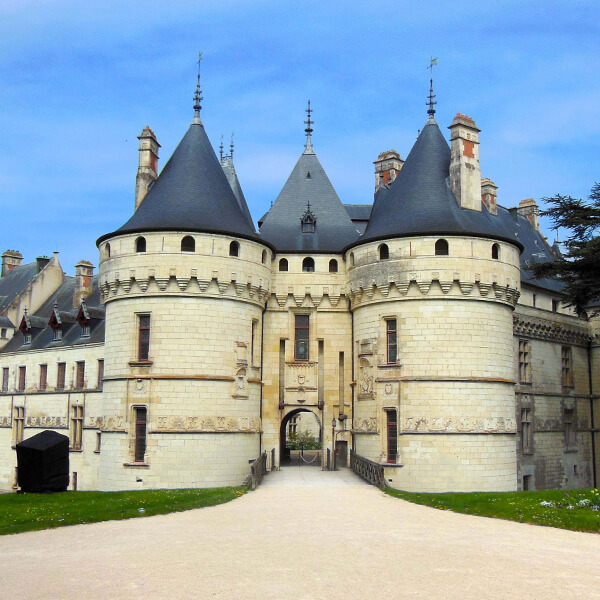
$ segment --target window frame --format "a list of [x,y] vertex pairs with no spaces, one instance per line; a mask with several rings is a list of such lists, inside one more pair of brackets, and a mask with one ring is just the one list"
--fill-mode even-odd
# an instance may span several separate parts
[[234,239],[231,243],[230,241],[229,250],[229,256],[239,258],[240,256],[240,252],[241,248],[239,242],[235,240]]
[[[298,362],[308,362],[310,359],[310,314],[304,313],[299,313],[294,315],[294,360]],[[299,356],[302,352],[299,351],[304,343],[305,344],[306,350],[306,357]],[[304,322],[306,318],[306,325],[300,324]]]
[[2,370],[2,386],[1,390],[3,394],[8,392],[9,384],[9,378],[10,372],[9,367],[3,367]]
[[145,457],[147,446],[147,436],[148,410],[147,406],[134,406],[134,441],[133,450],[135,463],[145,463]]
[[561,385],[564,387],[574,387],[573,372],[572,346],[561,346]]
[[378,257],[380,261],[387,260],[389,260],[390,256],[389,246],[387,244],[383,243],[379,245],[378,250]]
[[[396,408],[384,408],[386,415],[386,463],[391,464],[397,464],[398,456],[398,412]],[[393,420],[391,418],[393,414]]]
[[338,273],[339,271],[339,265],[337,260],[335,259],[330,259],[329,264],[329,273]]
[[563,414],[565,449],[572,449],[576,447],[576,417],[574,408],[563,408]]
[[[398,363],[398,336],[397,317],[390,317],[385,319],[386,351],[386,364],[391,365]],[[395,354],[394,360],[391,359],[394,352]],[[392,323],[393,327],[391,328]]]
[[521,407],[521,449],[522,453],[529,454],[533,453],[533,441],[532,418],[532,410],[530,406]]
[[449,243],[447,239],[443,238],[440,238],[436,240],[434,247],[434,252],[436,256],[449,256]]
[[[281,272],[288,272],[289,270],[289,263],[288,259],[284,258],[281,258],[278,263],[278,271]],[[286,268],[281,268],[284,267]]]
[[181,252],[191,253],[195,253],[196,246],[194,237],[190,235],[186,235],[181,239],[180,248]]
[[46,391],[47,387],[47,370],[48,365],[44,363],[39,365],[40,369],[39,385],[38,387],[39,391]]
[[14,445],[18,444],[23,441],[24,434],[25,414],[25,406],[20,405],[13,407],[13,423],[14,441]]
[[17,391],[22,392],[24,392],[26,388],[26,373],[27,369],[26,366],[22,365],[18,367],[18,380]]
[[313,257],[309,256],[308,256],[303,259],[302,264],[302,272],[305,273],[314,273],[315,271],[315,262]]
[[[148,313],[137,313],[138,329],[138,337],[137,360],[140,362],[151,362],[149,350],[150,346],[151,324],[151,315]],[[143,319],[147,319],[147,325],[143,325]]]
[[56,390],[61,391],[65,389],[66,379],[66,362],[57,362],[57,375]]
[[531,354],[529,340],[525,339],[519,339],[518,360],[518,371],[519,383],[532,383]]
[[85,385],[85,361],[76,361],[76,370],[75,389],[79,390],[83,390]]
[[135,241],[135,253],[146,253],[147,251],[147,242],[145,237],[143,236],[138,236]]
[[492,245],[491,254],[491,258],[494,260],[499,260],[500,258],[500,246],[497,242]]
[[104,370],[104,359],[98,359],[97,363],[98,365],[97,387],[98,390],[102,390],[103,388]]
[[77,451],[82,451],[83,433],[84,405],[75,404],[71,406],[70,441],[70,450]]

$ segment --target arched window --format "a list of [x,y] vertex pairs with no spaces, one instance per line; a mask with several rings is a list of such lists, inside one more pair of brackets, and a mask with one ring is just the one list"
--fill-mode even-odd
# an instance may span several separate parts
[[315,266],[314,259],[311,257],[307,257],[303,260],[302,267],[303,272],[314,272],[315,268]]
[[267,260],[267,252],[268,251],[264,250],[262,252],[262,263],[265,264],[266,264]]
[[239,243],[236,241],[232,241],[230,244],[229,252],[229,256],[235,257],[239,257],[239,253],[240,247]]
[[352,251],[349,255],[349,263],[351,268],[355,266],[355,263],[354,254]]
[[499,244],[495,243],[492,246],[492,251],[491,253],[492,259],[498,260],[499,259],[499,255],[500,249]]
[[379,260],[385,260],[389,259],[389,247],[385,244],[381,244],[379,247]]
[[279,271],[282,272],[287,272],[288,270],[288,260],[284,258],[281,258],[279,262]]
[[181,241],[181,251],[184,252],[195,252],[195,239],[191,236],[185,236]]
[[329,262],[329,272],[332,273],[337,273],[338,271],[338,263],[336,259],[331,259]]
[[106,259],[110,258],[111,254],[111,248],[109,243],[106,243],[104,247],[104,258]]
[[146,252],[146,239],[143,237],[138,237],[136,240],[135,245],[135,249],[137,253],[141,253]]
[[448,255],[449,253],[449,248],[447,240],[443,239],[440,239],[436,241],[435,246],[435,255]]

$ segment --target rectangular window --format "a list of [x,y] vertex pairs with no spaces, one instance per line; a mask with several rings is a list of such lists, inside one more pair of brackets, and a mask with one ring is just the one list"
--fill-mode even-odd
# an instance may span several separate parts
[[13,410],[13,421],[14,437],[15,445],[23,441],[23,436],[25,416],[25,407],[21,406],[15,406]]
[[76,386],[75,384],[76,389],[84,389],[85,369],[85,361],[78,361],[76,364]]
[[96,453],[100,453],[101,451],[101,432],[97,432],[96,435],[96,448],[94,452]]
[[56,390],[64,390],[65,386],[66,363],[62,362],[57,364],[57,379]]
[[71,422],[71,449],[76,450],[81,450],[82,448],[83,413],[83,406],[75,405],[71,407],[72,411]]
[[395,364],[397,361],[397,319],[387,319],[386,322],[386,337],[387,359],[387,364]]
[[531,408],[521,408],[521,446],[522,452],[530,452],[532,449],[532,439],[531,416]]
[[55,328],[53,331],[53,341],[57,341],[62,340],[62,330],[59,328]]
[[396,463],[397,457],[397,445],[398,441],[397,436],[398,432],[397,425],[397,414],[396,410],[386,410],[387,424],[387,463]]
[[564,409],[564,421],[565,441],[565,445],[567,448],[571,448],[575,446],[576,438],[575,432],[574,415],[574,409]]
[[257,322],[256,320],[252,320],[251,329],[251,347],[250,364],[253,365],[255,364],[255,356],[256,336]]
[[138,315],[138,360],[143,361],[148,361],[149,359],[150,326],[150,315]]
[[1,328],[0,331],[0,338],[1,338],[5,339],[7,336],[7,328]]
[[9,368],[5,366],[2,370],[2,392],[8,392],[9,374]]
[[536,307],[536,294],[532,294],[532,306],[535,307]]
[[134,409],[135,411],[135,462],[144,462],[146,447],[147,410],[145,407],[138,407]]
[[525,383],[531,383],[531,376],[530,353],[529,342],[526,340],[519,340],[519,381]]
[[295,315],[295,360],[304,361],[309,361],[309,315]]
[[40,369],[39,390],[44,392],[47,388],[47,364],[40,364]]
[[552,311],[554,312],[558,312],[559,306],[559,300],[553,299],[552,300]]
[[104,370],[104,360],[99,358],[98,363],[98,374],[97,385],[97,389],[101,390],[103,388]]
[[572,365],[572,352],[571,347],[562,346],[561,351],[561,358],[562,368],[561,381],[563,386],[573,386]]
[[26,367],[24,366],[20,366],[19,368],[18,391],[24,391],[26,386]]
[[81,326],[81,337],[90,337],[90,325],[86,323]]

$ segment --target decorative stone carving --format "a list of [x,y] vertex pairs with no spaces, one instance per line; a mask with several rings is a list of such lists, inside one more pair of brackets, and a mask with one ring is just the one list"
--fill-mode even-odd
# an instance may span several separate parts
[[359,398],[364,397],[373,397],[373,383],[374,379],[373,372],[373,366],[366,358],[362,357],[359,360],[358,394]]
[[513,418],[504,418],[500,417],[490,418],[468,417],[437,417],[427,418],[405,417],[403,424],[403,431],[408,432],[436,432],[479,433],[516,433],[516,420]]
[[513,330],[515,335],[526,335],[533,338],[557,341],[571,343],[586,344],[591,338],[586,328],[578,326],[577,324],[568,324],[558,321],[514,313],[513,316]]
[[356,432],[373,433],[378,431],[377,424],[377,417],[369,417],[367,418],[355,418],[353,430]]
[[194,416],[161,416],[157,418],[155,431],[160,432],[214,432],[218,433],[237,432],[251,432],[253,433],[261,431],[261,420],[257,417]]

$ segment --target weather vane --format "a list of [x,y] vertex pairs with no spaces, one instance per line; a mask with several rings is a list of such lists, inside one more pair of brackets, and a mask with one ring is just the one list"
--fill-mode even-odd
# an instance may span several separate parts
[[201,94],[200,79],[200,68],[202,57],[201,51],[198,55],[198,63],[197,61],[198,67],[197,82],[196,91],[194,97],[194,102],[195,119],[199,120],[200,118],[201,102],[203,98]]
[[434,118],[435,111],[434,106],[438,102],[433,99],[436,97],[433,91],[433,67],[437,65],[437,58],[431,57],[430,62],[428,69],[430,69],[430,86],[429,99],[427,103],[429,107],[428,112],[430,119]]

